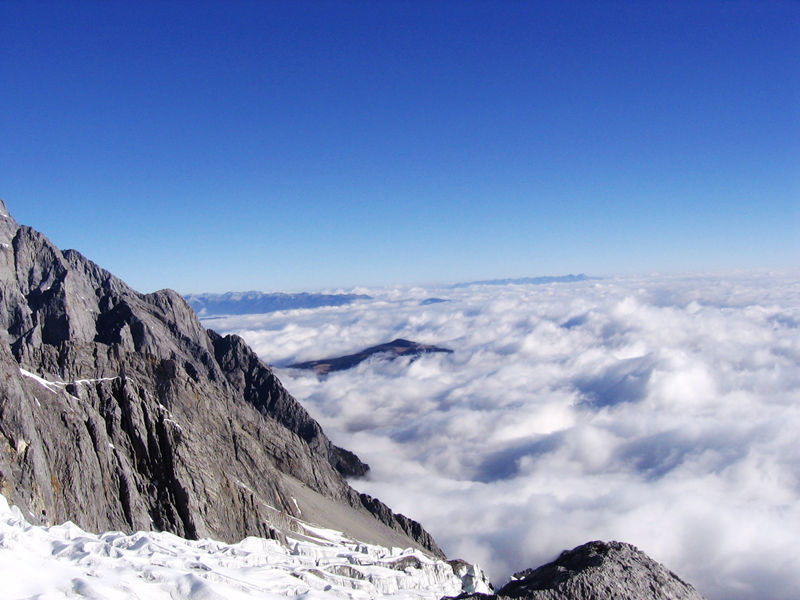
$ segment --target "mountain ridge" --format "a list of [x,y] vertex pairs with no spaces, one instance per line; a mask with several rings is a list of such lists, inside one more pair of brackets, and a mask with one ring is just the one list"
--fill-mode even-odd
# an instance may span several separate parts
[[402,356],[416,358],[424,354],[433,353],[440,353],[451,354],[453,350],[446,348],[411,341],[401,338],[397,338],[389,342],[369,347],[361,351],[352,354],[290,364],[287,368],[312,370],[319,375],[325,375],[331,372],[350,369],[374,356],[385,356],[391,360]]
[[297,293],[249,291],[245,292],[227,292],[222,294],[208,293],[186,294],[184,298],[200,317],[227,315],[260,314],[286,310],[310,308],[317,308],[329,306],[343,306],[361,300],[368,300],[372,297],[364,294],[342,293],[336,293],[332,294],[303,292]]
[[70,520],[87,529],[166,530],[188,538],[209,536],[230,542],[251,535],[269,537],[275,507],[291,517],[302,513],[321,524],[366,536],[386,545],[411,545],[443,557],[433,538],[412,520],[396,514],[376,500],[353,490],[342,476],[361,476],[369,469],[355,455],[332,444],[320,427],[283,387],[271,371],[238,336],[222,336],[204,329],[186,300],[170,289],[142,295],[74,250],[60,251],[42,234],[13,220],[0,202],[0,278],[0,435],[0,491],[41,525]]

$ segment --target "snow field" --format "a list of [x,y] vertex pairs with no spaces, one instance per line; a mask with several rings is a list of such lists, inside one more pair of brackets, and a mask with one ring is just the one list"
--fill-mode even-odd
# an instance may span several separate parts
[[312,600],[316,598],[430,600],[462,593],[462,580],[446,562],[432,559],[415,550],[389,549],[349,540],[337,532],[302,524],[309,534],[291,540],[287,548],[277,541],[250,537],[234,545],[208,539],[190,541],[165,532],[138,532],[130,534],[115,531],[98,534],[87,533],[72,523],[49,527],[30,525],[17,507],[10,507],[5,497],[0,496],[0,574],[4,598],[48,600],[64,599],[233,600],[248,598],[272,599],[294,597]]

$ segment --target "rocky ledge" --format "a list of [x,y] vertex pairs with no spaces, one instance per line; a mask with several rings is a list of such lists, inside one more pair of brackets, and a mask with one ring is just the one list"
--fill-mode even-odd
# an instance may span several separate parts
[[632,545],[615,541],[609,542],[593,541],[561,553],[556,560],[535,569],[529,569],[515,574],[510,582],[493,594],[461,594],[458,600],[634,600],[703,600],[702,596],[688,583]]

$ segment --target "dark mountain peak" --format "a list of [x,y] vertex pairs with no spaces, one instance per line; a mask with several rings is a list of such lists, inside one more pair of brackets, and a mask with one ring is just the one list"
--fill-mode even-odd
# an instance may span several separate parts
[[379,348],[383,346],[396,347],[403,348],[407,348],[415,346],[421,346],[423,345],[401,338],[397,338],[388,343],[374,347]]
[[420,301],[420,305],[426,306],[435,304],[452,302],[448,299],[435,297],[430,297]]
[[616,600],[703,600],[702,596],[690,585],[632,545],[615,541],[609,542],[593,541],[561,553],[556,560],[535,569],[529,569],[515,574],[510,582],[498,590],[495,595],[461,595],[461,599],[507,600],[606,600],[612,598]]
[[453,353],[450,349],[420,343],[401,338],[397,338],[389,342],[370,347],[354,354],[292,364],[288,368],[309,369],[320,375],[325,375],[331,372],[349,369],[374,356],[382,355],[391,360],[403,356],[409,356],[415,358],[428,353]]

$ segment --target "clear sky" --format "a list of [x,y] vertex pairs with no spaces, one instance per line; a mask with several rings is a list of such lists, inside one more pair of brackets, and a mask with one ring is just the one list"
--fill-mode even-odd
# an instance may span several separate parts
[[306,1],[290,2],[0,2],[0,194],[17,220],[47,233],[61,248],[76,248],[144,292],[170,286],[182,292],[242,290],[309,290],[342,286],[437,282],[576,272],[596,274],[797,267],[800,251],[800,3],[795,0],[523,2]]

